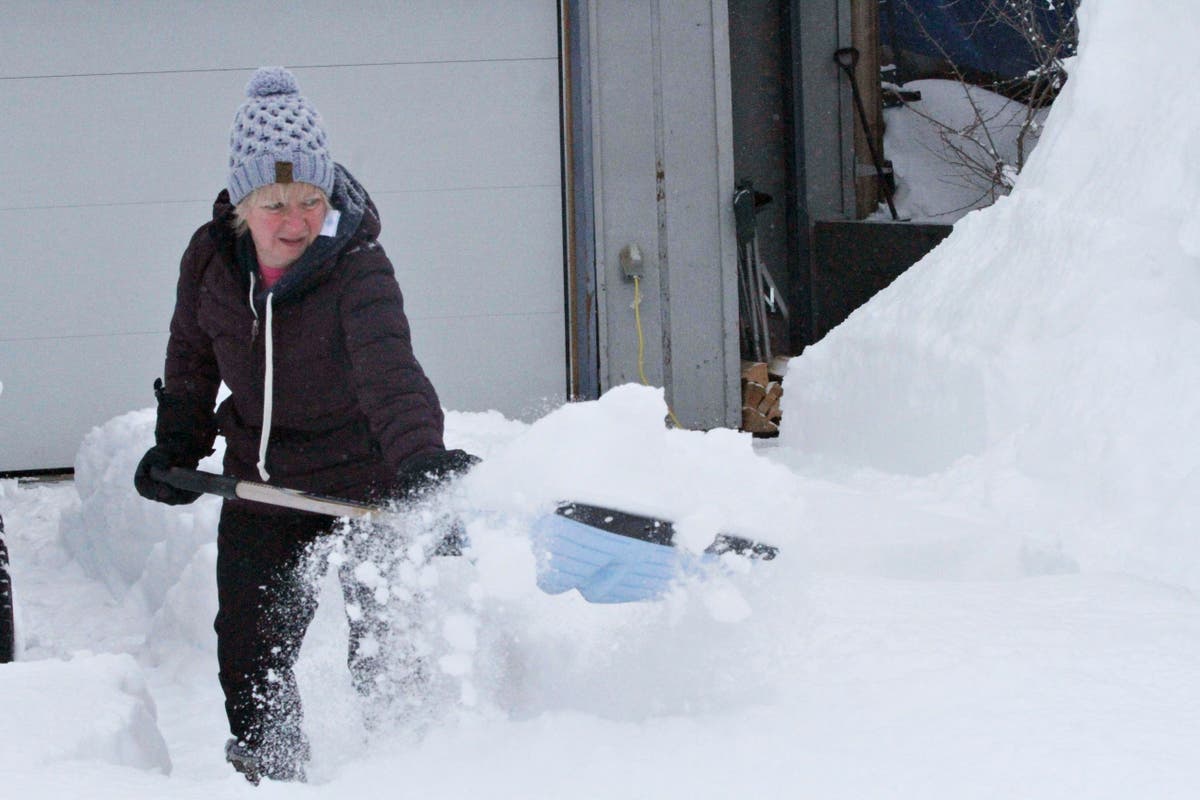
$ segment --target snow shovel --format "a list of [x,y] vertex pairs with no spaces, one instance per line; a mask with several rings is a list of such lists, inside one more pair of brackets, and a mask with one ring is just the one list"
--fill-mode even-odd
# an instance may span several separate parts
[[595,603],[617,603],[653,600],[665,594],[676,579],[686,575],[702,575],[728,553],[756,560],[769,561],[777,556],[778,548],[727,534],[719,534],[711,545],[701,553],[693,553],[675,546],[673,524],[668,521],[583,503],[561,503],[554,512],[535,521],[532,532],[537,556],[537,584],[542,591],[555,595],[575,588],[587,601]]
[[[729,553],[756,560],[773,560],[779,552],[776,547],[721,533],[702,554],[691,553],[674,546],[672,522],[585,503],[566,502],[535,522],[532,533],[537,555],[539,589],[553,595],[575,589],[592,603],[616,603],[652,600],[664,594],[675,579],[686,574],[696,574]],[[194,470],[153,468],[152,477],[177,488],[333,516],[359,519],[384,518],[393,512],[385,507],[330,497]],[[457,542],[434,552],[439,555],[461,555]]]

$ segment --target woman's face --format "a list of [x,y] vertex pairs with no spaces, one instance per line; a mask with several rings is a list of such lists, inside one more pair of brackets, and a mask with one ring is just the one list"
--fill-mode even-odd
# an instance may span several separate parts
[[299,258],[320,233],[327,209],[321,190],[311,184],[301,183],[267,185],[255,193],[246,212],[245,219],[255,247],[259,264],[270,268],[281,269],[289,267]]

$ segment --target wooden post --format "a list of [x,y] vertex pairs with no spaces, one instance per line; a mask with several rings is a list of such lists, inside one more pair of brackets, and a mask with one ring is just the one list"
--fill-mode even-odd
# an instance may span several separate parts
[[[883,154],[882,95],[880,87],[879,30],[879,0],[851,0],[851,33],[852,45],[859,53],[855,77],[865,108],[867,121],[877,153]],[[875,212],[884,196],[882,187],[875,173],[869,146],[860,120],[855,119],[854,132],[854,146],[856,170],[856,213],[860,220]]]

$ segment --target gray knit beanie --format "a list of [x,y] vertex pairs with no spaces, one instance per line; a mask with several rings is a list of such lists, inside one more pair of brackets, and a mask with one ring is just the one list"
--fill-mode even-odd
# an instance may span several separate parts
[[247,100],[237,109],[231,131],[228,185],[231,202],[235,205],[255,189],[272,183],[303,182],[318,186],[330,196],[334,183],[334,164],[326,146],[326,138],[320,115],[300,94],[295,76],[284,67],[264,67],[257,70],[246,86]]

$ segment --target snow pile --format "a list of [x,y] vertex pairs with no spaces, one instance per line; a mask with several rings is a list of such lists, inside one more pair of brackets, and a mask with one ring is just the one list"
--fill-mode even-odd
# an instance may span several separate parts
[[[75,462],[75,483],[81,500],[79,508],[63,516],[62,535],[68,550],[91,575],[105,582],[115,597],[122,598],[136,586],[135,598],[144,602],[151,611],[158,608],[201,544],[214,541],[221,500],[209,496],[181,509],[144,500],[131,491],[134,471],[142,455],[154,442],[155,410],[149,409],[128,413],[92,430],[83,441]],[[220,471],[220,450],[200,464],[202,469]]]
[[[157,726],[155,704],[146,687],[142,672],[131,656],[81,654],[68,661],[42,661],[2,666],[4,725],[0,725],[0,774],[43,768],[65,760],[98,761],[168,774],[172,768],[166,744]],[[81,702],[47,703],[46,698],[67,696]]]
[[[453,492],[408,513],[393,524],[423,529],[448,507],[462,518],[472,544],[469,559],[437,559],[431,569],[406,564],[379,576],[379,589],[394,599],[393,612],[435,668],[432,687],[419,713],[431,725],[469,714],[524,718],[551,712],[587,713],[628,722],[704,709],[725,711],[754,704],[784,677],[770,657],[787,634],[787,616],[760,613],[800,591],[807,559],[800,558],[804,487],[792,472],[754,453],[750,436],[729,431],[699,432],[666,429],[662,390],[626,385],[593,402],[561,407],[530,426],[490,414],[448,414],[448,445],[467,447],[485,459]],[[90,433],[77,456],[79,507],[65,510],[60,528],[64,543],[93,577],[106,581],[130,629],[110,648],[131,647],[146,663],[185,680],[204,681],[215,694],[215,530],[220,501],[207,497],[190,506],[171,507],[145,502],[133,492],[130,475],[152,437],[153,415],[148,409],[119,417]],[[699,551],[721,530],[795,548],[797,559],[752,567],[736,561],[708,580],[683,581],[661,604],[598,608],[574,594],[551,597],[538,591],[529,532],[533,520],[565,499],[605,504],[676,520],[681,546]],[[337,764],[353,754],[345,749],[363,736],[363,720],[345,668],[346,622],[335,577],[323,577],[322,604],[297,668],[317,752]],[[863,552],[840,543],[826,561],[857,564]],[[412,611],[402,601],[418,592],[425,600]],[[759,499],[749,500],[738,485],[751,487]],[[783,503],[761,502],[770,495]]]
[[[568,404],[547,414],[501,451],[488,455],[467,483],[474,506],[530,513],[544,512],[559,501],[572,500],[618,507],[625,511],[676,520],[680,541],[695,551],[705,548],[720,530],[759,538],[762,531],[777,531],[776,519],[800,519],[804,510],[795,490],[795,478],[789,471],[755,455],[751,436],[725,429],[703,432],[668,429],[664,424],[667,413],[661,390],[629,385],[614,388],[596,403]],[[746,504],[740,494],[725,489],[750,484],[773,502]]]
[[1167,88],[1148,87],[1141,64],[1172,62],[1154,75],[1192,75],[1200,68],[1200,52],[1188,41],[1195,31],[1195,10],[1190,3],[1159,4],[1152,13],[1132,4],[1083,4],[1081,48],[1064,92],[1051,112],[1044,136],[1011,196],[962,219],[941,246],[796,361],[786,377],[784,444],[799,454],[818,455],[856,467],[928,477],[926,489],[970,503],[1045,547],[1059,546],[1083,567],[1127,570],[1200,587],[1200,550],[1192,538],[1200,510],[1200,406],[1190,400],[1200,394],[1200,265],[1194,245],[1200,166],[1194,156],[1200,113]]
[[[893,165],[897,188],[893,199],[902,219],[951,225],[969,211],[991,205],[995,196],[990,165],[1000,160],[1008,166],[1004,180],[1015,178],[1015,167],[1022,154],[1027,158],[1036,144],[1046,114],[1044,110],[1033,112],[1024,143],[1019,142],[1021,129],[1030,113],[1027,106],[988,90],[948,80],[931,79],[908,82],[902,89],[920,92],[921,98],[884,111],[885,127],[884,152]],[[872,219],[891,220],[890,212],[882,207]]]

